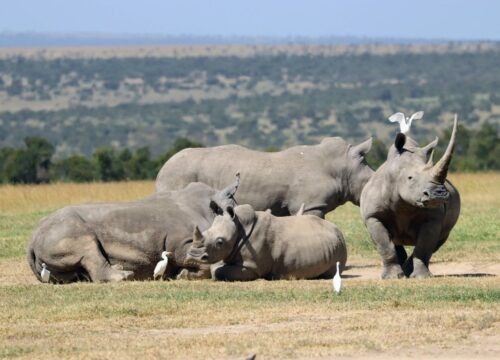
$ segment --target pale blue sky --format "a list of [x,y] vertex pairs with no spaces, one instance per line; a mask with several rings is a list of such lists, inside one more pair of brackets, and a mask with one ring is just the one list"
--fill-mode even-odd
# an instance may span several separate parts
[[28,31],[45,32],[81,32],[122,34],[203,35],[272,36],[341,36],[345,35],[374,37],[443,39],[483,39],[500,40],[500,1],[490,0],[417,0],[411,1],[397,0],[300,0],[181,0],[177,1],[143,0],[139,1],[123,0],[7,0],[0,3],[0,31],[24,32]]

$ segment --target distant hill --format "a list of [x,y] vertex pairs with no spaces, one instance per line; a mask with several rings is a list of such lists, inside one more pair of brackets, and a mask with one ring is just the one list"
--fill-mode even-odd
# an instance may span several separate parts
[[266,44],[313,44],[332,45],[347,44],[351,45],[356,44],[428,44],[445,43],[450,41],[446,39],[432,39],[376,38],[348,36],[331,36],[315,37],[293,36],[286,37],[218,36],[205,36],[183,35],[176,36],[162,35],[144,35],[138,34],[134,35],[77,33],[42,33],[30,32],[24,33],[0,32],[0,47],[13,48],[34,47],[38,48],[43,47],[120,46],[150,46],[173,45],[199,45],[236,44],[243,45]]
[[74,153],[91,154],[99,146],[108,145],[131,148],[149,146],[154,154],[162,153],[179,137],[187,137],[208,145],[238,143],[257,148],[277,148],[302,143],[314,143],[326,136],[342,136],[355,143],[373,134],[388,143],[397,129],[385,119],[396,111],[412,112],[424,109],[426,116],[415,125],[414,135],[423,142],[428,142],[450,125],[452,113],[458,113],[462,124],[473,128],[487,121],[498,128],[500,121],[500,45],[495,43],[450,43],[397,45],[391,44],[330,45],[191,45],[109,48],[0,49],[0,146],[20,146],[24,137],[34,135],[46,137],[56,146],[56,156],[66,156]]

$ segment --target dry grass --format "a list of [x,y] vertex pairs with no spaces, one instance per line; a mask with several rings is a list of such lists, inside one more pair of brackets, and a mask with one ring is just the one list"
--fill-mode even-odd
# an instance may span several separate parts
[[[153,182],[131,182],[111,184],[60,184],[36,186],[0,186],[0,357],[33,358],[174,358],[183,359],[228,358],[241,359],[256,351],[259,358],[326,358],[346,356],[377,358],[495,358],[500,351],[500,282],[497,276],[473,277],[441,277],[423,281],[409,280],[392,281],[344,279],[344,292],[339,296],[332,295],[330,281],[258,281],[250,283],[218,283],[210,281],[133,282],[117,284],[77,284],[58,286],[36,283],[24,259],[24,247],[31,231],[41,217],[61,206],[82,202],[127,201],[152,193]],[[497,264],[499,260],[500,173],[484,174],[453,174],[450,178],[461,192],[463,206],[461,218],[448,242],[434,257],[441,269],[458,265],[447,261],[469,261],[469,269],[486,264]],[[378,263],[378,257],[360,220],[359,209],[353,206],[343,206],[329,216],[346,234],[351,259],[364,266]],[[372,268],[378,274],[378,265]]]
[[[91,358],[137,358],[142,356],[169,358],[241,358],[256,351],[260,358],[307,358],[380,353],[397,353],[402,350],[414,355],[453,348],[474,346],[472,338],[480,336],[483,342],[496,337],[500,328],[499,281],[493,278],[471,279],[465,285],[461,279],[434,279],[431,284],[427,281],[363,281],[347,280],[345,290],[341,296],[331,294],[329,281],[292,281],[239,283],[191,282],[178,281],[165,283],[151,282],[115,284],[78,284],[66,286],[49,286],[45,285],[5,287],[0,297],[0,303],[10,311],[0,313],[0,344],[6,356],[10,354],[26,358],[38,357]],[[485,349],[500,349],[492,343]]]
[[66,205],[93,202],[120,201],[129,201],[143,197],[154,192],[154,183],[150,181],[133,181],[135,182],[97,183],[84,183],[80,184],[70,183],[63,183],[40,185],[4,185],[0,186],[0,213],[12,213],[40,211],[62,207]]

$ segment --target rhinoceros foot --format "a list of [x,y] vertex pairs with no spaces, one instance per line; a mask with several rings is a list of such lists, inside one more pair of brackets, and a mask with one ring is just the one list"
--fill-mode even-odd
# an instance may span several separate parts
[[114,270],[108,275],[107,280],[110,282],[117,282],[127,280],[132,280],[134,275],[134,271],[124,271]]
[[381,276],[382,279],[397,279],[402,278],[405,276],[403,271],[400,265],[398,264],[387,264],[389,265],[384,265],[384,269]]
[[414,257],[413,262],[413,271],[410,275],[409,277],[411,278],[415,278],[420,279],[432,277],[432,273],[430,272],[428,268],[420,259]]
[[185,268],[180,271],[176,278],[178,280],[182,279],[187,280],[194,280],[207,279],[211,278],[210,269],[208,266],[204,266],[199,269],[193,269]]

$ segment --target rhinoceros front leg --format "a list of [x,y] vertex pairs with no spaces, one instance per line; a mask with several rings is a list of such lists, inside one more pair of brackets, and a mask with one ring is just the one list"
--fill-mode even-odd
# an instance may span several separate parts
[[436,222],[437,223],[429,223],[425,224],[421,227],[418,235],[417,242],[412,255],[404,264],[405,273],[408,273],[410,278],[428,278],[432,275],[428,268],[430,259],[433,253],[438,246],[439,242],[439,237],[441,230],[441,224]]
[[190,280],[196,280],[207,279],[211,278],[210,267],[208,266],[200,266],[200,268],[185,268],[180,271],[176,278],[179,280],[179,279]]
[[392,241],[388,231],[382,223],[377,219],[372,217],[367,219],[365,223],[372,240],[375,244],[378,252],[382,258],[384,268],[381,277],[383,279],[392,279],[404,277],[404,274],[401,266],[399,262],[395,244]]
[[224,265],[217,268],[213,270],[214,280],[225,281],[247,281],[256,280],[259,275],[249,268],[237,265]]

